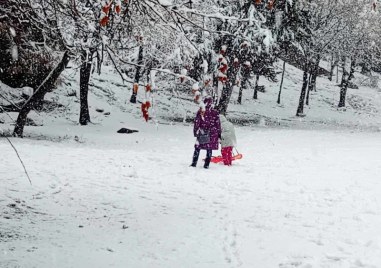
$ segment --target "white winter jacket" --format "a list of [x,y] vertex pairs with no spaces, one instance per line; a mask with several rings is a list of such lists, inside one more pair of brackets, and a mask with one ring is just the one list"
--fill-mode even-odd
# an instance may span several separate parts
[[231,147],[229,146],[235,147],[237,143],[236,140],[235,130],[233,124],[228,121],[224,115],[220,115],[221,129],[222,129],[221,138],[221,147]]

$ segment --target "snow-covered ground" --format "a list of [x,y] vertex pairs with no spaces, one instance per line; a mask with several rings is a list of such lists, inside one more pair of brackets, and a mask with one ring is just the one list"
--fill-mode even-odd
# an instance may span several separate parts
[[135,267],[205,267],[209,268],[238,267],[284,268],[299,267],[381,267],[381,198],[380,163],[381,141],[379,133],[360,132],[274,129],[241,127],[237,129],[240,149],[245,157],[231,167],[213,164],[209,170],[189,167],[194,142],[190,126],[144,125],[131,119],[132,127],[139,128],[140,132],[128,135],[106,132],[102,126],[94,125],[86,128],[72,127],[71,131],[79,133],[80,141],[66,140],[55,142],[32,139],[12,139],[29,172],[34,185],[30,185],[12,148],[5,139],[0,139],[0,209],[0,267]]
[[[259,82],[266,86],[267,93],[259,93],[259,100],[251,100],[252,91],[244,92],[243,105],[234,104],[235,92],[229,110],[228,118],[241,121],[245,126],[237,126],[238,148],[245,157],[231,167],[213,164],[209,170],[204,170],[200,161],[196,169],[189,167],[193,150],[192,126],[189,122],[198,107],[192,103],[192,92],[172,91],[164,86],[167,80],[157,80],[158,90],[154,95],[154,111],[149,112],[156,120],[144,123],[139,104],[135,105],[129,103],[131,85],[119,83],[118,75],[106,69],[105,74],[92,76],[89,99],[92,124],[82,127],[78,125],[78,76],[70,71],[65,72],[65,82],[55,92],[47,94],[47,99],[63,105],[54,111],[31,113],[31,119],[44,126],[25,128],[25,139],[11,139],[25,164],[33,183],[29,184],[17,156],[5,138],[0,138],[0,268],[82,267],[86,268],[123,267],[142,268],[215,267],[274,268],[334,268],[381,267],[381,164],[379,156],[381,152],[380,116],[381,94],[377,88],[361,87],[357,90],[349,89],[347,110],[337,111],[338,89],[335,83],[319,77],[317,91],[311,94],[311,106],[305,108],[306,117],[300,118],[294,117],[300,92],[301,72],[290,66],[287,70],[281,105],[275,104],[279,83]],[[11,118],[16,118],[16,113],[1,113],[0,118],[0,131],[9,132],[13,127]],[[3,94],[17,102],[20,94],[1,84]],[[132,134],[116,134],[117,130],[122,127],[140,130]],[[145,98],[140,90],[138,100]],[[366,79],[358,74],[356,80]],[[180,121],[173,124],[169,119]]]

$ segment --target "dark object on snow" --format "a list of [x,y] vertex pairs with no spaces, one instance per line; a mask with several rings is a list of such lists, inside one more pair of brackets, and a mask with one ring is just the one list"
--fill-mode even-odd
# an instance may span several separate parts
[[126,134],[130,134],[136,132],[138,132],[138,130],[134,130],[125,128],[121,128],[121,129],[117,131],[117,133]]
[[348,82],[348,88],[353,89],[359,89],[359,87],[355,84],[352,82]]
[[105,112],[104,115],[110,115],[110,112]]
[[100,113],[103,113],[104,111],[104,109],[96,108],[96,111]]
[[265,91],[265,86],[257,86],[257,91],[262,92],[264,93]]
[[[75,90],[71,90],[73,91],[67,92],[67,96],[70,97],[77,97],[77,94]],[[70,86],[70,83],[69,84]]]

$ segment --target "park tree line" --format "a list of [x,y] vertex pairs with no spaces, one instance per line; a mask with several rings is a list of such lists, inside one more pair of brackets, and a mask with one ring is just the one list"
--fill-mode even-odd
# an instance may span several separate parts
[[[172,76],[182,85],[194,93],[194,99],[203,109],[200,96],[207,93],[212,95],[219,112],[225,114],[228,110],[234,88],[238,88],[238,103],[242,104],[242,94],[250,90],[254,99],[258,99],[258,78],[264,77],[272,81],[281,80],[277,102],[282,103],[282,88],[285,69],[290,63],[304,72],[296,115],[304,117],[304,106],[309,104],[310,91],[316,91],[316,77],[323,75],[332,80],[334,71],[341,70],[339,107],[345,107],[347,90],[358,67],[364,73],[381,70],[380,17],[376,0],[243,0],[236,1],[222,0],[60,0],[0,0],[0,81],[12,87],[19,88],[27,86],[33,88],[33,94],[20,104],[10,103],[8,110],[19,112],[13,135],[22,137],[28,113],[40,106],[47,92],[54,90],[57,80],[70,62],[78,66],[80,74],[80,106],[79,123],[86,126],[91,120],[88,104],[89,81],[93,72],[101,74],[103,63],[111,64],[123,81],[129,82],[131,90],[125,92],[131,103],[137,103],[137,93],[140,87],[149,95],[156,90],[155,77],[163,74]],[[143,116],[147,121],[150,105],[149,100],[142,103]],[[277,74],[274,69],[274,62],[283,60],[283,73]],[[330,68],[326,70],[320,67],[322,61],[330,62]],[[0,112],[6,111],[5,107],[1,107]]]

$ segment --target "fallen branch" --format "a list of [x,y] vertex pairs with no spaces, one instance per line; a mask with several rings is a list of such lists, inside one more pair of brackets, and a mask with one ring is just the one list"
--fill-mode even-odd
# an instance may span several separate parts
[[31,185],[32,185],[32,183],[29,175],[23,162],[17,150],[13,144],[8,137],[5,137],[8,141],[16,153],[17,157],[19,158],[20,162],[22,165],[24,169],[24,171]]
[[[9,138],[4,135],[4,136],[12,147],[16,154],[19,160],[23,167],[25,173],[31,185],[32,185],[32,183],[30,177],[24,164],[16,148],[10,140]],[[0,128],[1,133],[4,133],[2,129]]]
[[[10,144],[16,153],[17,157],[18,157],[24,169],[24,171],[31,185],[32,185],[32,183],[30,177],[22,160],[17,150],[8,137],[4,136]],[[14,121],[12,117],[0,106],[1,109],[10,117],[12,121]],[[4,133],[2,129],[0,128],[1,133]]]

